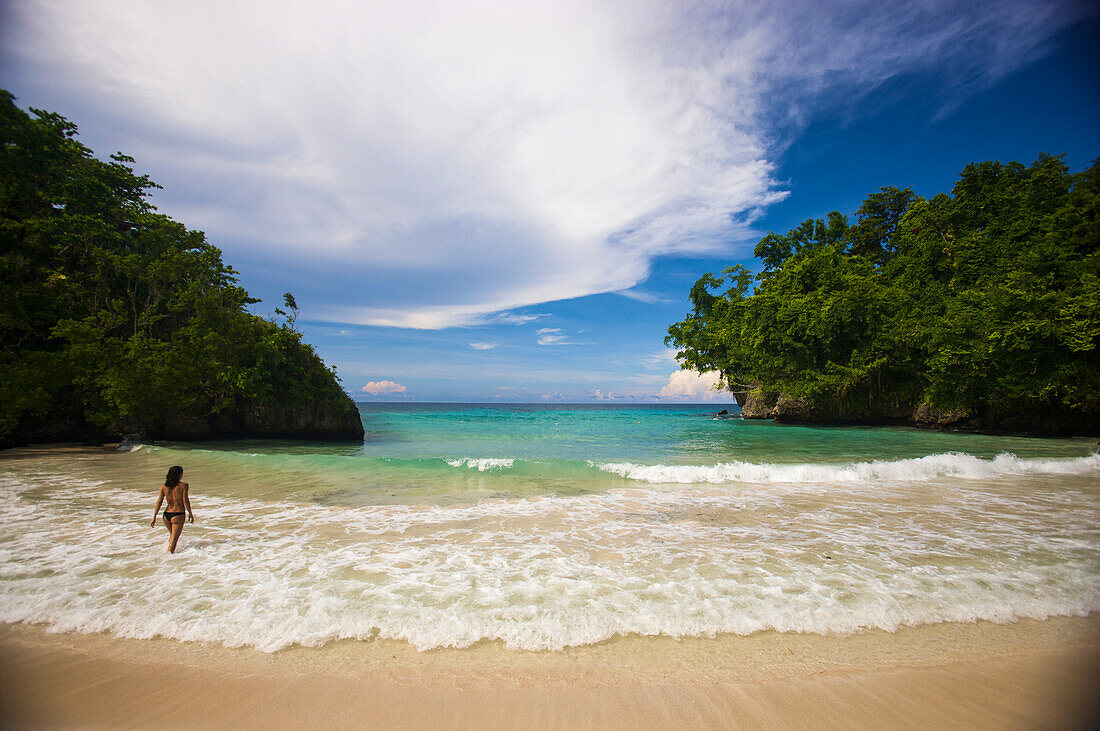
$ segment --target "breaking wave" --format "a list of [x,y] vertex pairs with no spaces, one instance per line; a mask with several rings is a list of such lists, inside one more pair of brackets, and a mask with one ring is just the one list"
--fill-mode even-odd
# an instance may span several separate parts
[[461,467],[463,466],[480,471],[485,471],[511,468],[516,460],[509,458],[471,458],[467,457],[453,460],[446,460],[447,464],[453,467]]
[[1068,459],[1022,459],[1012,454],[1003,453],[991,459],[984,459],[961,453],[944,453],[917,458],[888,461],[872,461],[833,465],[827,464],[780,464],[731,461],[710,466],[684,465],[646,465],[627,462],[589,463],[601,470],[629,479],[655,484],[788,483],[897,483],[947,478],[990,479],[1014,475],[1082,475],[1100,472],[1100,454]]

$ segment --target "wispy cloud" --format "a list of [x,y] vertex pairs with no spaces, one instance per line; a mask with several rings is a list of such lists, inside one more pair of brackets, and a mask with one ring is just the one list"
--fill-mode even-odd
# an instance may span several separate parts
[[495,348],[498,344],[494,342],[470,342],[468,346],[475,350],[489,350]]
[[749,239],[760,212],[785,195],[772,176],[779,151],[824,107],[856,108],[887,80],[923,72],[936,76],[946,102],[962,99],[1039,55],[1050,36],[1087,10],[1087,3],[1031,0],[807,3],[796,0],[549,2],[402,0],[236,3],[208,0],[143,2],[25,0],[7,8],[0,46],[0,74],[28,105],[61,109],[79,120],[100,153],[122,148],[166,187],[156,199],[163,210],[208,233],[233,260],[251,256],[310,280],[295,289],[307,318],[420,329],[531,321],[538,315],[496,313],[600,292],[628,292],[645,279],[656,256],[713,254]]
[[630,299],[648,304],[672,304],[677,301],[672,299],[636,288],[626,289],[614,293]]
[[538,345],[543,346],[570,345],[574,344],[561,328],[542,328],[536,331]]
[[402,304],[396,303],[389,307],[351,307],[340,305],[322,306],[310,313],[313,320],[383,327],[394,327],[423,330],[437,330],[452,327],[473,327],[498,324],[511,325],[524,325],[548,316],[548,313],[526,314],[505,313],[495,314],[480,305],[426,305],[414,303]]
[[664,349],[642,359],[642,364],[648,368],[663,368],[676,363],[676,359],[677,351],[672,349]]
[[501,313],[485,319],[488,324],[502,324],[521,325],[530,323],[542,318],[550,316],[549,313]]

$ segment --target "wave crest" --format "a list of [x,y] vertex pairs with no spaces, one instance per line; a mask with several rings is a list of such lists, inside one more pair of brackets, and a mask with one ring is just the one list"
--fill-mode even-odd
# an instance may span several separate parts
[[798,464],[753,463],[736,461],[707,466],[681,465],[644,465],[628,462],[606,463],[591,463],[593,467],[629,479],[650,483],[690,484],[695,483],[831,483],[906,482],[949,477],[976,479],[987,479],[1010,475],[1087,474],[1100,471],[1100,454],[1070,459],[1022,459],[1013,454],[1003,453],[992,459],[984,459],[965,454],[951,452],[917,458],[886,461],[879,460],[835,465],[802,463]]
[[514,464],[515,460],[512,458],[472,458],[467,457],[453,460],[446,460],[447,464],[453,467],[461,467],[463,466],[481,471],[485,471],[501,469],[510,469]]

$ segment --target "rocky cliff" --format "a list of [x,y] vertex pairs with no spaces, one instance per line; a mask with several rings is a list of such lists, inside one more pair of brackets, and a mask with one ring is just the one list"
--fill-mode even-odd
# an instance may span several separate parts
[[333,381],[331,388],[309,396],[289,397],[277,405],[255,405],[233,412],[224,412],[205,418],[190,417],[178,411],[157,419],[124,419],[114,426],[102,429],[93,429],[78,420],[45,419],[13,438],[0,439],[0,449],[34,443],[67,442],[101,443],[130,439],[136,442],[164,440],[169,441],[210,441],[224,439],[267,438],[362,442],[364,430],[358,408],[352,399]]
[[1001,413],[993,411],[977,414],[936,408],[927,403],[916,405],[909,403],[881,404],[869,403],[857,409],[840,401],[823,404],[811,404],[806,399],[791,397],[759,385],[739,396],[738,401],[742,406],[741,414],[744,419],[772,419],[778,422],[812,424],[857,425],[908,425],[920,428],[1027,434],[1039,436],[1100,436],[1100,414],[1059,410],[1055,407],[1022,408]]
[[127,424],[126,432],[142,432],[152,439],[191,441],[243,438],[304,439],[326,441],[363,441],[364,431],[359,411],[353,400],[338,387],[309,399],[301,398],[272,406],[252,406],[238,413],[222,414],[206,419],[188,418],[167,418],[160,424],[149,426],[138,424]]

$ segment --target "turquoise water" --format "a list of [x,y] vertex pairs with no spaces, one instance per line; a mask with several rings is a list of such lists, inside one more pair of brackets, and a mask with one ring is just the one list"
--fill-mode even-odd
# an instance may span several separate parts
[[521,459],[635,461],[647,464],[682,464],[703,465],[726,461],[797,463],[893,460],[956,451],[987,458],[1006,451],[1025,458],[1087,455],[1096,441],[1088,439],[1041,439],[918,430],[909,428],[847,427],[806,427],[765,421],[715,418],[717,407],[709,405],[695,406],[510,405],[360,404],[367,436],[360,454],[372,457],[411,458],[512,457]]
[[[11,449],[0,455],[0,621],[44,623],[55,630],[245,645],[268,651],[341,639],[399,638],[419,649],[497,641],[517,649],[553,651],[629,634],[704,637],[765,631],[840,634],[931,623],[1078,616],[1100,610],[1100,456],[1088,439],[1038,439],[891,428],[804,427],[715,417],[713,406],[598,406],[374,404],[360,407],[367,437],[361,446],[260,441],[145,446],[126,452],[103,449]],[[158,487],[171,464],[183,465],[197,520],[186,526],[176,555],[164,554],[165,530],[149,523]],[[148,580],[168,571],[172,582]]]
[[[162,459],[178,451],[180,460],[224,471],[254,467],[296,474],[303,486],[293,494],[324,503],[365,504],[377,501],[475,499],[486,494],[576,494],[637,484],[775,481],[798,469],[802,479],[831,479],[839,469],[856,464],[900,463],[895,469],[905,470],[907,461],[938,455],[937,463],[911,465],[914,478],[952,470],[950,455],[966,455],[986,461],[1007,453],[1024,460],[1082,457],[1091,453],[1094,443],[1091,439],[1047,439],[931,431],[908,428],[798,426],[758,421],[735,418],[717,418],[713,405],[515,405],[360,403],[366,435],[363,445],[302,444],[297,442],[251,441],[166,446]],[[767,465],[771,473],[761,478],[758,467]]]

